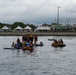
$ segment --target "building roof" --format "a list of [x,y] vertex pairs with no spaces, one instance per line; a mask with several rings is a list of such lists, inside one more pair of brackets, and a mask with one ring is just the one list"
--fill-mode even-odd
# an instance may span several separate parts
[[27,26],[23,29],[29,29],[27,30],[33,29],[31,27]]
[[18,29],[21,30],[23,29],[19,26],[18,26],[14,29]]
[[6,26],[5,26],[0,29],[10,29]]

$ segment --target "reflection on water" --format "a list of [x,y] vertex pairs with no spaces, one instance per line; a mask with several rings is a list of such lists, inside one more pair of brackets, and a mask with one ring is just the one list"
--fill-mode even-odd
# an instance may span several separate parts
[[[11,47],[12,42],[15,42],[18,37],[21,39],[21,37],[19,36],[15,37],[17,36],[7,36],[5,37],[1,36],[0,39],[0,75],[76,75],[76,67],[75,69],[76,65],[76,44],[75,40],[76,42],[76,37],[71,37],[73,36],[69,37],[65,36],[66,37],[62,36],[44,36],[38,37],[38,42],[42,41],[44,44],[44,46],[42,47],[34,47],[34,51],[30,53],[31,52],[25,51],[25,52],[20,49],[18,50],[3,49],[3,47]],[[51,46],[51,45],[53,41],[48,41],[49,38],[54,38],[58,39],[62,38],[63,39],[65,44],[66,44],[66,47],[60,48],[55,48]]]
[[64,49],[59,47],[57,48],[52,49],[56,52],[59,52],[63,50]]

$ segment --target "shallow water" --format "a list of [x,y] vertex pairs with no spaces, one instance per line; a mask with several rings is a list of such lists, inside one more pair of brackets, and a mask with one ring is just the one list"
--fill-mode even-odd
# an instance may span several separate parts
[[[23,52],[22,50],[18,50],[2,49],[5,47],[11,47],[12,42],[16,42],[16,39],[19,37],[21,40],[21,37],[19,36],[4,36],[0,36],[0,75],[76,75],[76,37],[69,36],[71,37],[65,36],[39,36],[38,39],[38,44],[41,40],[44,44],[44,46],[42,47],[34,47],[34,52],[30,53],[31,52]],[[66,47],[60,48],[55,48],[51,46],[51,45],[53,41],[48,41],[48,39],[52,38],[50,39],[54,38],[58,39],[62,38],[63,39],[65,44],[66,44]]]

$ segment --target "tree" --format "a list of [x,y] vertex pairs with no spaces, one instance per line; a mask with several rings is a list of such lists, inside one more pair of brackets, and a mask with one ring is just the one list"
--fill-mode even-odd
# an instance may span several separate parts
[[34,30],[36,27],[36,26],[32,24],[28,25]]
[[17,22],[13,23],[13,25],[11,27],[12,29],[17,27],[18,26],[22,27],[23,29],[25,26],[26,25],[22,22]]

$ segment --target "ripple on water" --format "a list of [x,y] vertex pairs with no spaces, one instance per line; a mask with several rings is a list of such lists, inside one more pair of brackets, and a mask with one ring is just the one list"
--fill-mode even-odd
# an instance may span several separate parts
[[[53,36],[42,36],[38,38],[38,41],[41,41],[45,44],[44,45],[43,47],[35,47],[34,52],[30,53],[31,52],[23,52],[21,49],[20,51],[16,50],[3,50],[4,45],[6,48],[7,41],[8,43],[8,47],[10,47],[10,42],[17,41],[15,40],[19,37],[10,36],[11,37],[0,37],[0,43],[1,47],[0,54],[0,75],[76,75],[76,49],[75,51],[76,47],[76,42],[73,41],[76,41],[76,37],[72,37],[70,38],[68,37],[54,36],[54,38],[62,38],[64,41],[66,45],[66,47],[60,48],[55,48],[51,46],[52,42],[53,41],[48,41],[48,38],[53,38]],[[20,39],[21,37],[19,35]],[[10,39],[10,40],[7,39],[11,38]],[[5,42],[6,40],[6,44]]]

